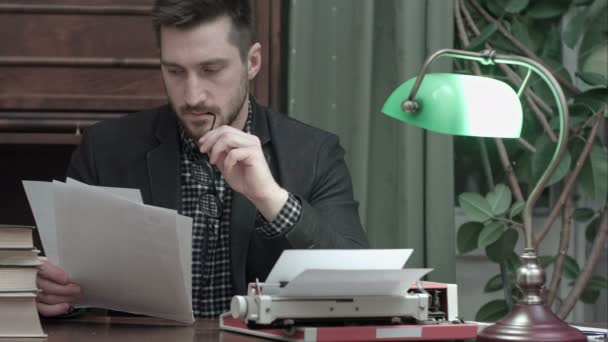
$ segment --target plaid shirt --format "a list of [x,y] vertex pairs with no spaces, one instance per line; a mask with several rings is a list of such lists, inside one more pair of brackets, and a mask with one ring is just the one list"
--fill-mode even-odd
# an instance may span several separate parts
[[[197,145],[192,139],[188,137],[180,123],[181,157],[181,183],[182,203],[180,213],[193,218],[192,271],[192,300],[194,315],[198,318],[211,318],[229,310],[230,301],[234,293],[232,288],[230,258],[230,228],[232,196],[232,190],[226,182],[218,168],[214,166],[215,178],[215,186],[218,198],[222,201],[222,214],[220,218],[212,218],[205,215],[200,211],[197,204],[200,195],[210,191],[208,186],[202,185],[194,180],[191,171],[199,153]],[[259,212],[256,221],[260,223],[256,228],[257,232],[265,237],[271,238],[282,234],[288,231],[298,222],[302,209],[300,201],[290,193],[287,201],[280,211],[276,219],[268,223]],[[248,116],[244,131],[250,133],[253,113],[250,101]],[[206,242],[206,255],[201,255]]]

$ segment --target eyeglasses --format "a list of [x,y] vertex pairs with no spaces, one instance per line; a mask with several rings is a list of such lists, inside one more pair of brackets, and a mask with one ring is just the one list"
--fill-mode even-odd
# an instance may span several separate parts
[[217,194],[217,190],[215,186],[215,172],[212,165],[208,161],[207,156],[200,156],[194,163],[191,169],[191,173],[195,181],[200,185],[209,189],[208,191],[200,195],[198,199],[198,206],[202,213],[207,216],[213,218],[220,218],[222,214],[222,203]]

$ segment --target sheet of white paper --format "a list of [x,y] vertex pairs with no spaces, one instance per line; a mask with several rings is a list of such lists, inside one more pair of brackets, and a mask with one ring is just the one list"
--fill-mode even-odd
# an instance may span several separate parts
[[405,294],[413,283],[433,269],[362,269],[358,270],[350,269],[308,269],[296,277],[280,290],[279,296],[300,297],[314,297],[318,298],[327,297],[376,296],[384,295],[401,296]]
[[44,251],[47,258],[54,264],[58,264],[57,237],[55,222],[55,213],[53,201],[53,192],[52,183],[40,181],[22,181],[23,185],[34,216],[38,232],[40,236]]
[[[96,186],[92,186],[94,188],[103,190],[107,192],[116,196],[125,198],[132,201],[136,203],[143,203],[143,201],[140,190],[138,189],[122,188],[112,187]],[[91,186],[85,183],[80,182],[71,178],[67,177],[66,182],[68,184],[76,184],[84,186]]]
[[340,269],[345,270],[364,269],[368,270],[381,269],[402,269],[413,250],[411,249],[381,249],[367,250],[363,249],[343,250],[323,250],[307,249],[305,250],[285,250],[278,259],[265,282],[268,283],[277,283],[286,281],[290,281],[299,274],[308,269]]
[[[178,233],[178,219],[176,211],[139,204],[93,188],[81,185],[56,183],[54,187],[55,212],[59,257],[59,263],[83,289],[83,297],[79,304],[83,306],[92,306],[189,322],[193,321],[191,298],[188,289],[192,279],[186,279],[187,271],[184,265],[187,234]],[[187,250],[191,256],[191,244]],[[184,220],[179,226],[186,225]]]
[[177,224],[178,241],[180,253],[180,258],[182,266],[183,277],[189,299],[192,297],[192,231],[193,220],[189,217],[181,215],[176,215]]

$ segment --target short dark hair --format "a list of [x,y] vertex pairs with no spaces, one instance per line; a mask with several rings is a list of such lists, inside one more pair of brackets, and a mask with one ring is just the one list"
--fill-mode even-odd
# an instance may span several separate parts
[[210,22],[223,16],[227,16],[231,19],[233,26],[228,38],[230,42],[239,48],[242,60],[245,60],[250,47],[254,43],[255,35],[255,22],[251,7],[250,0],[156,0],[152,12],[153,24],[159,48],[161,41],[160,33],[161,27],[172,27],[186,29],[190,28],[202,23]]

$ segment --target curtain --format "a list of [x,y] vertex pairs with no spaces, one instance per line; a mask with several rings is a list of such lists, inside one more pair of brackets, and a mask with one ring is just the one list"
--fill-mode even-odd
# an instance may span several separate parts
[[[385,0],[381,1],[361,0],[291,0],[289,10],[288,75],[288,115],[317,127],[336,133],[347,152],[346,159],[352,175],[355,195],[360,204],[360,215],[373,248],[413,248],[414,252],[406,267],[434,267],[428,279],[446,282],[455,282],[454,184],[452,139],[403,124],[380,113],[381,106],[393,89],[418,73],[426,57],[437,49],[453,47],[453,12],[452,1],[440,0]],[[440,60],[432,63],[431,72],[450,71],[450,62]]]

